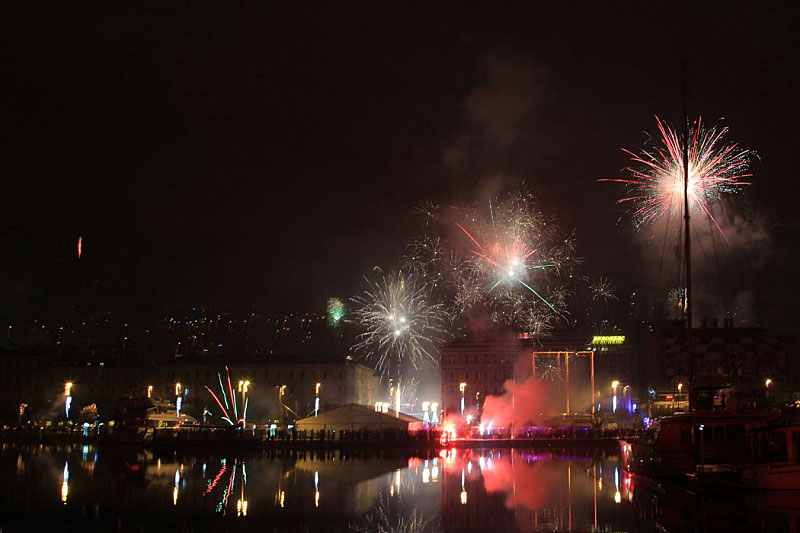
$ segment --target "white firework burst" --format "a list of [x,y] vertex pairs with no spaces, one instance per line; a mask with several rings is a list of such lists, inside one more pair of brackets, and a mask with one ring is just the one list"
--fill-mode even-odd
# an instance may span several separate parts
[[444,305],[440,303],[430,303],[428,299],[428,287],[415,277],[397,271],[374,281],[365,277],[368,287],[362,294],[351,298],[355,308],[350,319],[362,328],[353,349],[375,364],[376,368],[384,375],[399,375],[403,363],[408,361],[415,369],[438,366],[437,348],[448,338],[446,326],[449,318]]

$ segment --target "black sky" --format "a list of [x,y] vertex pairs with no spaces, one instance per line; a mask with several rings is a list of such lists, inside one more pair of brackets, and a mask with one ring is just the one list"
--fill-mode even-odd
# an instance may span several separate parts
[[[770,252],[764,262],[745,256],[748,267],[729,282],[755,294],[757,320],[786,329],[797,317],[789,287],[797,287],[798,226],[794,206],[798,111],[798,19],[787,3],[622,4],[552,2],[477,9],[345,4],[327,8],[175,2],[117,4],[77,2],[15,12],[9,20],[6,114],[8,161],[0,195],[0,235],[3,247],[1,312],[8,317],[63,315],[103,308],[141,311],[179,305],[245,306],[253,304],[275,309],[321,309],[327,296],[353,294],[372,265],[392,266],[414,228],[410,208],[423,202],[485,201],[486,195],[524,179],[565,228],[575,228],[588,273],[625,281],[646,270],[637,259],[646,248],[614,201],[621,191],[594,179],[615,176],[627,162],[618,147],[640,146],[656,114],[676,123],[681,114],[679,61],[688,61],[691,112],[713,121],[724,118],[733,139],[758,152],[753,186],[736,198],[738,208],[769,222]],[[78,263],[74,249],[78,234],[84,237],[84,255]]]

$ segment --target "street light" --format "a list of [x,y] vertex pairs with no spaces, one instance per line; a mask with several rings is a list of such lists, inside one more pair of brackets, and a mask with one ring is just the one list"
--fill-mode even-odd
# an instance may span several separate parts
[[462,416],[464,414],[465,406],[465,390],[467,386],[467,382],[461,382],[459,385],[459,390],[461,393],[461,399],[460,404],[461,412]]
[[314,416],[317,417],[318,415],[320,404],[319,392],[320,392],[321,385],[320,381],[315,384],[315,397],[314,412]]
[[244,425],[246,422],[246,415],[248,400],[247,402],[246,394],[248,390],[251,383],[249,380],[240,380],[238,389],[242,394],[243,415],[241,421]]
[[773,382],[774,381],[770,378],[766,378],[765,381],[766,394],[768,395],[769,393],[770,387]]
[[182,398],[181,394],[182,390],[182,386],[180,382],[175,383],[176,406],[176,416],[180,422],[180,414],[182,402]]
[[617,407],[617,389],[620,383],[618,380],[614,380],[611,384],[612,390],[613,388],[612,410],[615,414]]
[[284,408],[282,399],[285,393],[286,385],[280,385],[282,386],[277,386],[278,390],[278,395],[280,412],[280,416],[281,424],[284,425]]
[[69,414],[72,401],[71,392],[72,386],[73,388],[73,383],[70,381],[65,383],[64,389],[65,401],[65,414],[66,418],[69,418]]
[[150,385],[147,388],[147,397],[150,398],[152,397],[152,393],[153,387],[154,386]]
[[680,408],[681,397],[682,393],[683,383],[678,383],[677,387],[678,389],[678,405]]

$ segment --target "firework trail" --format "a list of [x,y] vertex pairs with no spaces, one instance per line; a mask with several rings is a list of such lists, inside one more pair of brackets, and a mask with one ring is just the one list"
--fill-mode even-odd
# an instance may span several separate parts
[[[232,390],[233,389],[229,389],[233,403],[233,417],[230,416],[229,411],[230,407],[221,376],[221,375],[218,371],[218,377],[220,388],[224,401],[225,406],[223,408],[223,404],[219,399],[217,395],[206,385],[205,388],[215,401],[222,412],[221,418],[231,425],[235,425],[235,420],[238,420],[238,414]],[[228,384],[230,388],[230,377],[227,365],[225,368]]]
[[438,367],[436,349],[448,336],[445,327],[449,319],[443,303],[429,303],[426,284],[417,281],[415,277],[397,271],[374,282],[365,277],[368,287],[361,295],[352,298],[355,309],[351,314],[352,320],[361,326],[363,330],[356,338],[357,342],[353,347],[355,351],[362,353],[368,360],[372,360],[383,375],[390,373],[397,375],[401,363],[407,361],[416,369],[428,366]]
[[[633,206],[632,215],[637,226],[650,223],[666,215],[679,215],[683,208],[684,183],[683,158],[684,140],[669,126],[656,116],[662,146],[649,150],[644,149],[637,153],[623,148],[635,165],[625,169],[629,177],[598,180],[625,183],[628,187],[628,195],[619,199],[617,203],[632,202]],[[710,211],[710,204],[725,194],[736,192],[744,185],[750,185],[743,178],[749,177],[749,162],[752,152],[739,148],[738,144],[727,144],[722,140],[729,128],[704,127],[700,118],[693,124],[688,140],[689,178],[688,189],[690,204],[706,215],[724,237],[722,230]]]

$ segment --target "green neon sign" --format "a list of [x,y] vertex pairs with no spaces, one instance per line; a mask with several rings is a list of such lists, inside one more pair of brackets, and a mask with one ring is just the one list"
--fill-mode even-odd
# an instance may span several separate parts
[[622,345],[625,341],[625,336],[619,335],[594,335],[590,345]]

